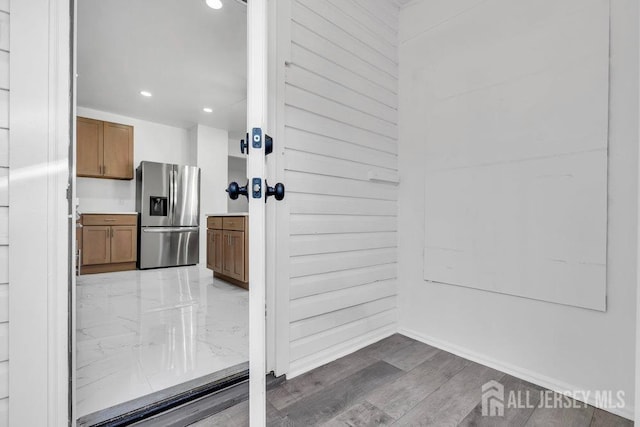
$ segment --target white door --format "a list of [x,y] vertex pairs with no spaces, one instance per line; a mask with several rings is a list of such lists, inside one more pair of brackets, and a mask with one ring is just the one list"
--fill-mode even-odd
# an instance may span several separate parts
[[249,297],[250,342],[249,346],[250,388],[250,426],[264,426],[266,421],[266,386],[265,382],[266,366],[266,325],[265,310],[266,298],[265,249],[266,245],[265,232],[265,199],[266,195],[265,174],[265,129],[267,122],[267,0],[248,0],[247,23],[248,32],[247,37],[247,125],[249,136],[247,143],[248,147],[247,174],[248,182],[247,195],[249,199],[249,270],[250,274]]

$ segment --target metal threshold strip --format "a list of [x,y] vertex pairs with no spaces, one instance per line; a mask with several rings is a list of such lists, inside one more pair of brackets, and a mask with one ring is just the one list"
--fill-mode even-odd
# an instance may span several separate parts
[[[191,410],[188,418],[194,418],[191,422],[207,417],[247,399],[248,395],[248,382],[249,376],[248,361],[204,377],[198,378],[182,384],[160,391],[81,417],[76,424],[80,427],[115,427],[133,425],[187,425],[184,414],[177,417],[170,414],[193,403],[201,408],[195,411]],[[176,423],[164,422],[158,424],[160,416],[168,416],[176,419]],[[208,401],[203,406],[203,399]]]

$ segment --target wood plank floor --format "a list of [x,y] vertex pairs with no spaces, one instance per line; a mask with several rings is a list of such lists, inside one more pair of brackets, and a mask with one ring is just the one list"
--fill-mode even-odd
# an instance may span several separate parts
[[[542,389],[536,385],[397,334],[284,383],[267,393],[267,417],[269,426],[368,426],[383,425],[406,426],[446,426],[573,427],[633,427],[633,422],[576,401],[576,408],[545,409],[537,407]],[[482,417],[481,398],[481,386],[491,380],[499,381],[505,388],[505,396],[512,391],[530,395],[528,409],[505,408],[504,417]],[[193,425],[197,427],[232,426],[248,426],[248,402],[244,402]]]

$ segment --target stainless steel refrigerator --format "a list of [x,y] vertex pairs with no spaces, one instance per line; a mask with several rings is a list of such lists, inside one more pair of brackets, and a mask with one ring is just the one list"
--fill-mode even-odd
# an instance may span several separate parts
[[144,269],[198,264],[199,258],[199,219],[200,169],[196,167],[142,161],[136,172],[137,185],[136,190],[136,207],[140,217],[138,255],[138,268]]

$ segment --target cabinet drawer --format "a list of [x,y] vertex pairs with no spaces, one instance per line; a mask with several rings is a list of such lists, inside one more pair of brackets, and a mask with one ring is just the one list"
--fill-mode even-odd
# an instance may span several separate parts
[[137,215],[112,215],[90,214],[82,214],[82,224],[86,226],[99,225],[137,225]]
[[210,229],[221,229],[223,228],[223,224],[222,217],[208,217],[207,220],[207,228]]
[[245,217],[223,217],[223,230],[245,231]]

